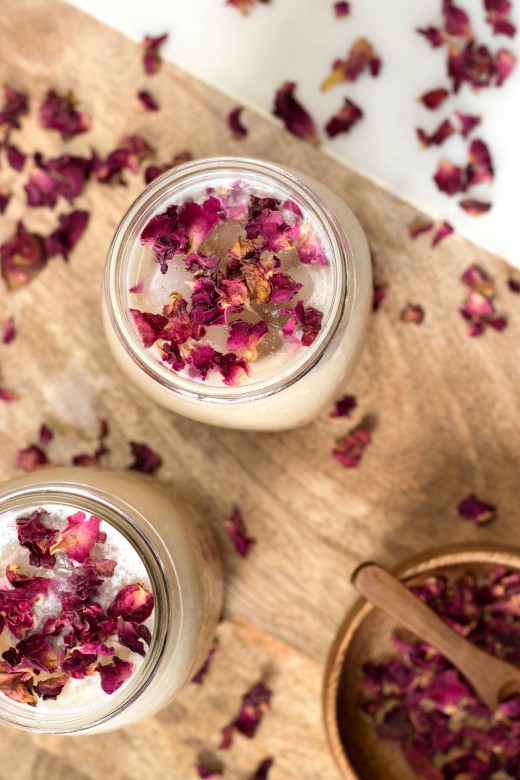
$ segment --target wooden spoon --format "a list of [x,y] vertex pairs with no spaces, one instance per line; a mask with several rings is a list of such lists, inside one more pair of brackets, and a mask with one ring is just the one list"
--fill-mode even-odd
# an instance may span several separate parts
[[351,580],[356,589],[368,600],[391,617],[400,625],[410,630],[420,639],[428,642],[439,651],[455,666],[471,685],[481,700],[494,712],[500,702],[520,691],[520,670],[507,662],[494,657],[476,646],[450,628],[443,620],[407,587],[387,570],[372,562],[367,562],[358,567],[353,574]]

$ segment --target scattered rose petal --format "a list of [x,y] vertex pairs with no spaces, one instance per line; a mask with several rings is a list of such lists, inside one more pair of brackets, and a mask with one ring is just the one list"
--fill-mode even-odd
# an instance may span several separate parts
[[377,312],[380,308],[382,303],[386,297],[388,290],[388,284],[373,284],[373,296],[372,311]]
[[334,13],[336,18],[342,18],[350,14],[350,3],[343,0],[334,3],[333,7],[334,9]]
[[143,473],[150,474],[154,474],[162,464],[162,458],[149,447],[146,443],[131,441],[130,444],[134,461],[128,468]]
[[124,619],[119,616],[117,626],[118,624],[117,634],[120,644],[128,648],[133,652],[145,656],[146,652],[146,645],[149,645],[151,640],[151,634],[149,630],[145,625],[141,625],[135,622],[122,620]]
[[247,135],[247,128],[242,124],[241,119],[242,107],[237,107],[230,112],[228,116],[228,124],[232,135],[234,139],[239,140],[243,138]]
[[461,277],[461,281],[470,290],[464,305],[460,310],[460,314],[468,322],[468,334],[472,337],[482,336],[488,326],[498,331],[502,331],[507,325],[505,317],[498,315],[492,300],[494,295],[494,285],[489,276],[477,266],[473,265],[468,268]]
[[507,0],[484,0],[484,4],[486,12],[486,21],[493,29],[494,35],[502,34],[512,38],[516,33],[516,26],[507,18],[511,10],[511,3]]
[[16,336],[16,331],[14,319],[11,315],[4,321],[3,326],[3,335],[2,340],[4,344],[8,344],[12,342]]
[[510,291],[516,294],[520,294],[520,281],[516,279],[510,278],[508,280],[508,287]]
[[274,761],[272,758],[266,758],[260,763],[254,772],[250,777],[249,780],[267,780],[270,770],[273,765]]
[[77,108],[78,103],[72,91],[63,96],[51,89],[47,93],[39,108],[39,116],[41,125],[48,129],[55,129],[60,133],[63,139],[68,139],[78,134],[86,132],[90,126],[89,118]]
[[44,525],[40,520],[48,514],[43,510],[35,510],[32,514],[26,517],[18,517],[16,521],[16,526],[20,545],[27,548],[30,551],[29,564],[36,567],[53,568],[55,564],[55,559],[50,550],[56,539],[57,531]]
[[36,445],[31,445],[17,453],[16,466],[24,471],[31,472],[49,464],[49,462],[46,455],[42,449]]
[[484,502],[477,498],[474,494],[470,494],[458,503],[457,510],[461,518],[468,520],[478,525],[483,525],[497,518],[497,513],[496,506]]
[[437,229],[432,240],[432,246],[436,246],[440,242],[449,235],[453,233],[454,231],[453,227],[447,222],[442,222]]
[[34,691],[38,696],[44,700],[56,700],[70,678],[68,673],[62,673],[39,681],[37,685],[34,687]]
[[121,617],[126,621],[141,623],[151,615],[154,607],[154,598],[153,594],[148,592],[141,584],[137,583],[123,587],[119,592],[112,603],[108,608],[107,612],[109,616],[117,618]]
[[0,187],[0,215],[4,213],[7,207],[12,196],[12,192],[6,188]]
[[314,122],[307,110],[298,102],[293,93],[296,87],[295,82],[285,82],[276,92],[273,113],[284,122],[285,126],[289,132],[307,141],[313,145],[318,145],[318,140],[316,127]]
[[465,138],[469,136],[473,129],[478,126],[481,122],[481,117],[474,115],[464,114],[458,111],[454,111],[455,114],[460,123],[461,127],[461,135]]
[[146,112],[154,112],[159,110],[159,105],[156,100],[149,91],[145,90],[140,90],[137,95],[141,105],[141,109]]
[[444,17],[445,29],[446,33],[450,36],[461,38],[472,39],[472,33],[470,21],[468,16],[462,8],[458,7],[450,0],[443,0],[442,7],[442,12]]
[[257,347],[268,333],[268,327],[267,323],[261,320],[253,324],[242,320],[235,320],[230,324],[226,344],[228,350],[244,356],[248,362],[256,360],[257,354]]
[[27,676],[26,674],[22,673],[19,674],[6,672],[0,672],[0,692],[18,703],[27,704],[31,706],[36,706],[36,700],[32,692],[32,675]]
[[516,67],[517,59],[512,53],[504,49],[500,49],[496,55],[496,63],[497,87],[500,87],[513,71]]
[[321,90],[326,91],[338,84],[344,82],[353,82],[357,80],[362,73],[366,70],[374,77],[379,74],[381,66],[381,60],[376,54],[372,46],[366,38],[359,38],[352,46],[345,61],[338,59],[334,61],[331,72],[322,84]]
[[161,59],[159,49],[168,37],[167,33],[156,37],[150,36],[146,36],[142,44],[144,49],[143,56],[143,66],[144,70],[147,75],[153,75],[157,73],[161,66]]
[[234,729],[248,739],[252,739],[255,735],[265,713],[269,710],[271,705],[272,691],[261,682],[254,685],[243,697],[239,713],[233,721],[227,726],[222,729],[222,738],[218,748],[223,749],[227,749],[232,745]]
[[343,439],[339,441],[333,452],[334,458],[346,468],[357,468],[361,462],[365,449],[370,443],[372,439],[371,431],[367,428],[360,426],[346,435]]
[[416,31],[424,37],[430,44],[433,48],[437,48],[441,46],[445,43],[445,37],[442,31],[439,28],[430,27],[426,28],[417,28]]
[[13,401],[17,398],[16,394],[12,391],[8,390],[4,388],[0,387],[0,399],[1,401],[9,403]]
[[459,202],[459,206],[467,213],[473,216],[479,216],[483,214],[488,212],[491,208],[491,203],[487,202],[480,201],[473,199],[464,199]]
[[6,154],[8,163],[10,167],[17,171],[21,171],[24,167],[27,155],[15,146],[11,144],[6,146]]
[[330,416],[333,418],[347,418],[351,416],[351,412],[357,407],[357,401],[354,396],[346,394],[336,401],[333,411]]
[[494,174],[492,161],[488,146],[481,139],[475,139],[470,143],[469,152],[469,162],[466,170],[467,186],[473,186],[480,183],[493,183]]
[[420,128],[416,130],[417,135],[423,147],[428,147],[432,145],[440,145],[448,138],[455,133],[455,129],[449,119],[445,119],[439,126],[430,136],[425,131]]
[[45,161],[41,154],[36,154],[34,158],[37,166],[31,173],[25,187],[28,206],[45,206],[54,207],[59,197],[65,197],[70,203],[82,193],[91,173],[93,162],[91,158],[67,155]]
[[85,211],[77,211],[79,210],[60,215],[58,227],[45,239],[45,247],[47,255],[49,258],[55,255],[61,255],[67,261],[70,253],[83,234],[89,220],[89,213]]
[[195,767],[199,777],[204,779],[211,778],[223,775],[223,768],[213,768],[209,769],[202,764],[197,764]]
[[101,519],[93,514],[88,520],[84,512],[79,511],[67,517],[67,526],[59,535],[58,540],[51,548],[50,553],[55,554],[58,550],[65,552],[69,559],[80,563],[84,562],[87,557],[91,555],[92,548],[98,540],[100,536],[100,527]]
[[344,105],[327,123],[325,127],[327,134],[330,138],[334,137],[339,134],[349,132],[352,127],[363,117],[363,111],[352,101],[347,98],[344,101]]
[[93,166],[97,181],[103,184],[108,184],[115,181],[124,184],[123,171],[128,170],[134,174],[138,172],[141,162],[153,153],[153,149],[143,137],[137,134],[134,134],[129,136],[122,138],[118,147],[111,152],[104,160],[96,159]]
[[219,641],[217,637],[215,637],[212,642],[210,649],[201,667],[193,677],[191,682],[198,684],[203,684],[205,678],[208,672],[213,658],[217,651],[219,647]]
[[15,290],[31,281],[42,269],[47,262],[47,258],[42,237],[35,233],[30,233],[20,220],[15,235],[0,247],[0,260],[2,276],[10,292]]
[[462,168],[447,161],[442,160],[439,164],[436,172],[433,178],[439,189],[449,195],[453,195],[465,191],[466,187],[465,174]]
[[400,321],[407,323],[421,324],[424,318],[424,311],[421,306],[412,304],[407,304],[407,306],[401,311],[400,316]]
[[448,90],[444,88],[438,88],[429,91],[425,93],[419,98],[419,102],[421,102],[424,106],[430,110],[434,110],[438,108],[445,100],[449,94]]
[[408,231],[409,235],[413,240],[419,236],[432,230],[435,224],[431,221],[425,221],[421,219],[416,219],[408,225]]
[[248,555],[252,546],[256,543],[254,539],[248,536],[247,532],[240,510],[235,507],[231,515],[224,525],[224,529],[228,537],[234,545],[237,552],[241,557],[246,558]]
[[148,166],[145,170],[145,182],[148,184],[163,173],[178,165],[191,161],[193,159],[192,154],[188,151],[184,151],[174,156],[171,162],[161,166],[154,165]]
[[20,118],[28,112],[28,99],[26,94],[14,90],[10,87],[4,84],[4,104],[0,110],[0,137],[7,139],[12,128],[20,128]]
[[117,691],[128,678],[132,675],[134,668],[134,664],[130,662],[122,660],[116,656],[110,664],[99,664],[96,668],[100,675],[101,679],[101,686],[103,691],[108,694],[112,694]]

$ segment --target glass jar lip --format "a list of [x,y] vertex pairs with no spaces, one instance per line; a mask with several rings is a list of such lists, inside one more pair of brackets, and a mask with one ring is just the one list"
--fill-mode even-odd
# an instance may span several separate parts
[[[292,385],[308,373],[318,364],[341,324],[348,325],[355,298],[356,278],[352,246],[350,241],[334,213],[323,199],[318,195],[291,170],[287,170],[272,162],[246,157],[219,156],[195,160],[169,170],[153,181],[132,204],[119,224],[108,251],[104,277],[104,298],[110,326],[127,354],[141,370],[170,393],[188,399],[221,405],[250,401],[272,395]],[[165,199],[174,185],[204,174],[209,171],[217,173],[231,172],[236,175],[247,173],[264,175],[293,190],[294,194],[301,197],[312,211],[332,244],[336,276],[333,300],[319,336],[304,355],[284,370],[272,376],[236,387],[207,386],[199,381],[178,374],[162,364],[145,348],[131,324],[121,300],[119,283],[123,256],[131,231],[143,210],[158,205],[161,199]]]
[[[39,504],[63,504],[75,509],[80,509],[97,514],[121,533],[140,555],[147,570],[155,600],[155,618],[151,641],[143,661],[125,686],[102,706],[76,716],[69,710],[62,713],[38,712],[38,707],[22,709],[21,705],[2,696],[0,700],[0,721],[27,731],[58,734],[77,733],[96,728],[122,713],[138,700],[154,679],[163,658],[172,623],[171,614],[171,600],[172,588],[180,589],[178,581],[172,582],[166,571],[158,551],[152,541],[133,519],[132,515],[149,524],[139,511],[100,488],[93,488],[80,482],[73,483],[69,480],[59,481],[60,468],[49,469],[57,479],[31,485],[15,486],[0,498],[0,517],[18,508],[22,511],[29,506],[34,507]],[[79,478],[83,471],[90,473],[99,469],[76,467]],[[176,643],[182,627],[182,606],[180,610]]]

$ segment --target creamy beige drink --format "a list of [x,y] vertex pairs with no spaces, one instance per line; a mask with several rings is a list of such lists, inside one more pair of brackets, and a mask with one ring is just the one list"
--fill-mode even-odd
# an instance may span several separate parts
[[317,416],[353,368],[359,353],[371,299],[371,271],[368,247],[360,225],[346,205],[323,185],[259,161],[219,158],[189,164],[162,176],[137,201],[122,222],[109,253],[105,282],[104,318],[106,334],[115,358],[126,374],[152,398],[173,411],[216,425],[273,431],[300,425]]
[[6,483],[0,492],[0,645],[0,719],[27,729],[60,733],[95,732],[119,727],[146,717],[167,704],[203,663],[214,633],[221,606],[222,587],[218,554],[210,530],[159,486],[138,476],[91,469],[50,469]]

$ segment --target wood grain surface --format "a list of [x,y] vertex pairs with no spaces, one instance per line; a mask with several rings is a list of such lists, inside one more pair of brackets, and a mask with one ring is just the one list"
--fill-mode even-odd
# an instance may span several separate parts
[[[376,280],[390,285],[387,298],[372,318],[360,366],[345,390],[357,396],[359,404],[352,421],[322,417],[309,427],[282,434],[253,434],[215,429],[174,416],[151,404],[119,374],[108,354],[101,327],[99,298],[105,252],[120,216],[143,187],[142,175],[128,175],[128,187],[90,184],[75,205],[91,211],[90,226],[67,264],[55,258],[31,284],[13,294],[0,290],[1,318],[13,313],[18,327],[18,339],[0,350],[3,384],[19,393],[18,401],[0,406],[1,480],[16,475],[15,453],[35,438],[44,419],[57,433],[48,451],[55,463],[67,463],[71,453],[94,448],[98,420],[106,416],[111,426],[109,466],[124,467],[130,459],[128,440],[144,440],[165,457],[160,479],[174,484],[196,502],[221,539],[227,574],[227,595],[220,650],[203,687],[189,686],[173,705],[154,718],[131,729],[97,737],[63,738],[30,735],[3,728],[0,778],[74,780],[145,778],[190,780],[199,751],[216,747],[220,729],[233,715],[246,688],[266,673],[274,691],[273,706],[253,742],[239,738],[230,752],[220,753],[228,778],[247,778],[262,757],[275,756],[271,780],[337,780],[339,775],[327,750],[321,722],[320,691],[323,663],[337,628],[356,595],[348,580],[353,567],[367,557],[391,566],[409,554],[440,543],[490,539],[513,543],[519,538],[518,495],[520,368],[520,298],[507,291],[508,268],[503,262],[455,235],[432,250],[427,236],[411,242],[405,228],[416,215],[414,209],[341,164],[297,140],[267,118],[244,112],[249,134],[241,143],[231,139],[225,117],[234,104],[224,96],[168,64],[151,80],[142,75],[139,46],[56,0],[2,0],[0,80],[31,94],[31,113],[13,138],[23,151],[56,155],[64,151],[109,153],[123,134],[140,131],[156,148],[160,163],[187,148],[197,157],[224,154],[264,157],[299,169],[327,183],[350,204],[366,230],[373,254]],[[498,308],[510,317],[507,330],[470,340],[458,310],[467,292],[458,279],[464,269],[476,261],[496,279]],[[92,120],[92,131],[68,142],[38,127],[35,110],[46,89],[73,90]],[[373,440],[358,470],[346,470],[331,457],[334,441],[368,414],[375,420]],[[0,181],[18,191],[0,225],[0,243],[10,236],[21,214],[33,229],[50,226],[57,217],[46,208],[25,212],[22,179],[2,166]],[[236,502],[258,544],[247,561],[239,560],[222,533],[222,523]],[[456,516],[456,503],[470,491],[499,505],[499,520],[480,529]],[[137,113],[136,91],[146,85],[160,101],[161,112],[145,115]],[[423,305],[427,316],[421,326],[399,322],[399,312],[409,301]]]

